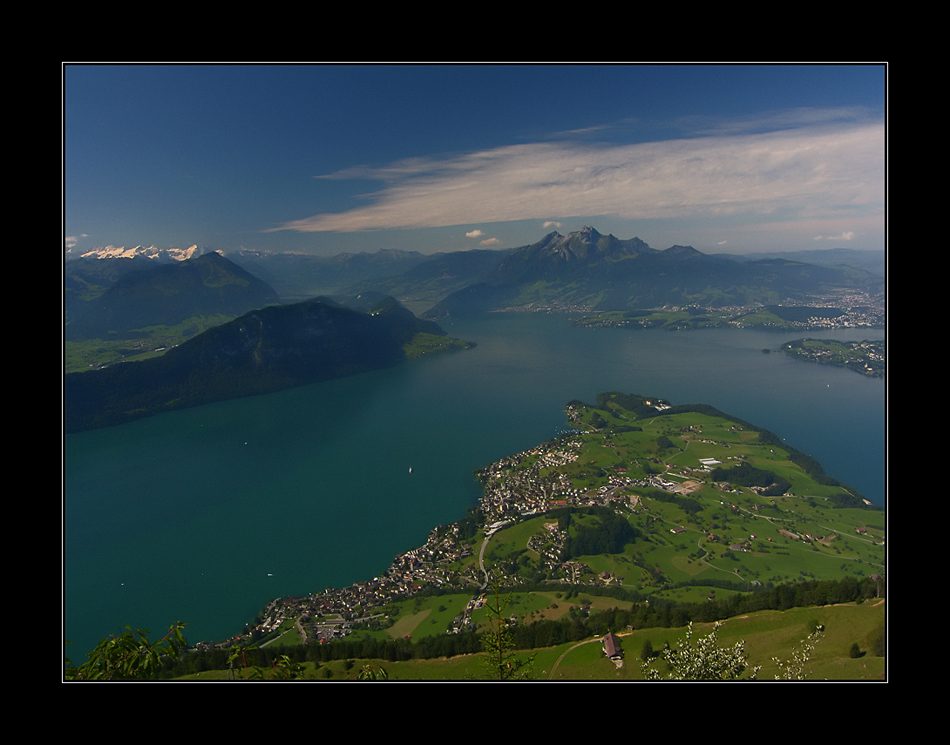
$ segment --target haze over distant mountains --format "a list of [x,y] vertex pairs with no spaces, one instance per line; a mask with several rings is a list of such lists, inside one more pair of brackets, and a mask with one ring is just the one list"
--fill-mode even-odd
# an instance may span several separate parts
[[833,295],[883,296],[884,276],[862,268],[830,263],[851,258],[844,250],[816,253],[827,265],[769,255],[765,258],[708,255],[686,245],[656,250],[638,238],[622,240],[589,227],[565,236],[553,231],[536,243],[516,249],[464,251],[427,256],[416,252],[384,251],[326,257],[239,252],[229,257],[193,246],[180,254],[133,250],[107,250],[65,263],[66,340],[106,340],[148,338],[151,329],[178,327],[179,340],[220,323],[156,358],[67,376],[70,431],[123,421],[141,414],[286,387],[392,364],[405,357],[405,346],[415,334],[445,335],[433,322],[421,320],[401,303],[424,310],[422,318],[435,319],[502,309],[533,310],[613,310],[692,305],[708,307],[796,304]]
[[886,273],[886,255],[884,251],[859,250],[844,248],[829,248],[787,252],[759,252],[740,255],[730,254],[720,254],[721,256],[742,262],[776,259],[814,264],[821,266],[847,266],[868,271],[870,273],[883,277]]
[[[884,251],[857,251],[844,248],[739,255],[718,253],[709,254],[674,246],[664,254],[636,238],[624,241],[589,228],[565,236],[553,232],[530,246],[502,250],[480,249],[432,254],[384,249],[371,253],[342,253],[331,256],[314,256],[298,253],[266,253],[244,250],[227,252],[227,258],[270,285],[285,303],[314,296],[379,291],[426,310],[456,291],[465,290],[483,282],[497,288],[512,284],[515,266],[546,263],[550,266],[541,272],[545,281],[566,279],[563,272],[582,268],[586,275],[576,280],[587,284],[588,296],[613,284],[610,293],[614,305],[623,281],[652,284],[657,277],[668,293],[636,291],[643,299],[684,302],[684,296],[696,296],[698,303],[716,298],[704,297],[695,277],[682,287],[670,283],[664,264],[690,255],[707,263],[669,267],[682,279],[709,266],[717,275],[712,287],[720,289],[734,300],[755,300],[755,292],[737,290],[744,285],[750,290],[765,280],[773,303],[788,282],[791,298],[825,284],[872,285],[885,275]],[[94,258],[134,257],[141,263],[146,255],[153,262],[181,261],[209,251],[193,245],[189,249],[123,248],[108,247],[82,253],[88,263]],[[838,269],[813,278],[810,288],[795,278],[791,267],[775,263],[779,261]],[[742,266],[764,261],[772,280],[758,276]],[[594,288],[598,265],[604,276],[624,272],[626,276],[602,277],[604,287]],[[840,267],[866,271],[867,277],[843,276]],[[614,265],[618,260],[638,257],[644,258],[635,269],[632,263]],[[546,255],[543,248],[556,244],[562,256]],[[568,293],[576,298],[584,294],[578,286]],[[520,257],[501,266],[514,253]],[[570,267],[565,256],[575,256]],[[557,277],[558,262],[564,271]],[[67,268],[77,263],[69,260]]]
[[[228,257],[266,280],[284,297],[303,297],[340,292],[347,294],[371,290],[390,294],[435,316],[447,312],[475,312],[500,306],[550,302],[584,305],[591,309],[625,308],[632,304],[780,302],[825,291],[828,287],[853,287],[875,291],[883,286],[883,253],[836,249],[739,257],[727,254],[705,254],[689,247],[675,246],[660,252],[637,238],[622,240],[587,228],[564,236],[552,232],[533,245],[503,250],[480,249],[430,255],[401,251],[381,251],[374,254],[341,254],[331,257],[240,252]],[[448,305],[434,308],[444,300]]]
[[[157,325],[173,326],[195,316],[234,316],[281,301],[276,292],[266,283],[215,251],[194,258],[155,264],[149,259],[118,258],[90,259],[70,263],[67,268],[66,297],[67,322],[66,333],[68,339],[107,338],[125,338],[139,329]],[[111,270],[125,263],[130,264],[125,272],[103,274],[100,270]]]
[[510,252],[483,280],[452,293],[424,314],[433,318],[502,309],[559,306],[598,311],[618,310],[675,305],[723,306],[795,302],[842,289],[876,293],[883,292],[883,278],[865,270],[841,266],[824,266],[777,258],[741,261],[726,255],[706,255],[689,246],[673,246],[664,250],[654,249],[638,238],[622,240],[589,227],[565,236],[553,231],[539,242]]
[[90,339],[108,333],[120,335],[149,323],[175,324],[190,314],[237,316],[255,307],[316,297],[374,292],[395,297],[431,318],[510,307],[531,308],[554,305],[589,310],[618,310],[688,304],[712,306],[803,302],[814,296],[845,289],[875,293],[883,292],[883,253],[840,249],[752,255],[706,254],[686,245],[656,250],[638,238],[622,240],[589,227],[565,236],[554,231],[532,245],[498,251],[482,249],[427,255],[412,251],[381,250],[374,253],[343,253],[328,257],[239,251],[226,256],[197,247],[163,253],[154,247],[92,251],[66,264],[66,294],[69,336]]

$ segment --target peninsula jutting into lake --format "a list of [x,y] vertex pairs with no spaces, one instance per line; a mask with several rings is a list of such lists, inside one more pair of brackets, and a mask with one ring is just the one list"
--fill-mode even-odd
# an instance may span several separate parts
[[782,352],[799,359],[844,367],[869,376],[883,376],[886,371],[886,340],[863,341],[853,342],[831,340],[802,339],[784,343],[781,348]]
[[[468,631],[490,581],[527,592],[547,588],[584,588],[593,593],[615,590],[646,603],[675,600],[685,583],[746,593],[808,577],[827,580],[885,574],[885,536],[882,512],[870,502],[825,474],[818,463],[783,443],[772,434],[707,406],[676,406],[662,399],[613,392],[601,394],[594,405],[573,400],[565,411],[572,430],[529,450],[503,459],[476,473],[483,492],[479,505],[462,520],[433,528],[425,544],[398,555],[385,573],[351,586],[271,601],[248,632],[256,642],[329,643],[342,638],[360,638],[393,627],[406,611],[405,601],[421,594],[470,598],[440,633],[452,635]],[[198,648],[230,647],[246,640],[242,638],[199,644]]]

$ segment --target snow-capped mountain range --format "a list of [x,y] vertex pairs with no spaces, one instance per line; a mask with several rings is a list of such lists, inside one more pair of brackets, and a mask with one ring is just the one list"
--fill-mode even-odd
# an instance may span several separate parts
[[161,249],[154,246],[117,247],[109,245],[104,247],[98,247],[79,254],[73,250],[67,251],[67,258],[131,258],[139,256],[151,259],[167,261],[168,260],[181,261],[197,257],[203,254],[205,250],[197,245],[193,245],[188,248],[177,248]]

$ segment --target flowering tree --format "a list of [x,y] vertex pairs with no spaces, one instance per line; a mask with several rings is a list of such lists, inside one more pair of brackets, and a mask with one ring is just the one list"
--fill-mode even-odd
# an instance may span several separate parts
[[773,661],[779,666],[781,673],[775,676],[775,680],[805,680],[804,666],[808,661],[815,646],[823,637],[823,627],[820,627],[807,636],[797,648],[793,650],[791,660],[785,661],[773,657]]
[[[748,667],[747,660],[749,655],[745,652],[743,640],[738,641],[734,646],[726,648],[719,645],[717,634],[723,623],[717,622],[711,632],[706,636],[693,640],[693,624],[689,624],[684,639],[674,647],[667,646],[660,655],[669,666],[668,680],[715,681],[738,680]],[[642,663],[645,677],[649,680],[660,680],[664,679],[657,670],[652,667],[649,661]],[[760,667],[751,668],[749,679],[754,680]]]

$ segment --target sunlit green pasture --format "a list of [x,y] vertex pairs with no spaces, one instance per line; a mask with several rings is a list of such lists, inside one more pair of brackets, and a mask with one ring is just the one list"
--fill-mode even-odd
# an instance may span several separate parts
[[163,355],[167,350],[204,331],[232,320],[231,316],[217,315],[191,318],[174,326],[156,325],[137,330],[133,335],[123,339],[106,339],[70,340],[64,344],[65,373],[80,372],[123,361],[139,360]]

